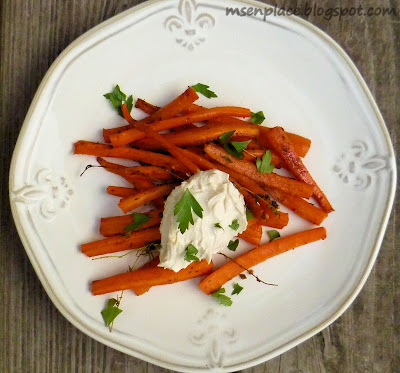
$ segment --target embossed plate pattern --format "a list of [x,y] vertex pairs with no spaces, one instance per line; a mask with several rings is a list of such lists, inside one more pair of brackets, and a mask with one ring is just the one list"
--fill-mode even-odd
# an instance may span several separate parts
[[[300,343],[331,323],[345,310],[361,289],[377,256],[394,198],[396,174],[393,149],[381,115],[365,84],[349,58],[330,38],[308,23],[293,17],[242,17],[226,15],[226,7],[265,6],[249,1],[166,0],[148,2],[108,21],[84,35],[66,49],[49,70],[34,99],[20,134],[13,158],[10,175],[10,197],[13,215],[22,241],[41,282],[54,303],[67,319],[84,332],[102,342],[124,352],[159,365],[184,372],[209,370],[223,372],[240,370],[269,359]],[[311,138],[313,144],[305,162],[336,208],[323,225],[329,230],[327,239],[273,259],[257,267],[257,274],[266,281],[277,283],[278,287],[267,287],[249,279],[242,282],[244,289],[230,308],[217,305],[215,299],[202,294],[194,281],[154,289],[139,298],[125,291],[121,306],[123,311],[116,321],[112,334],[104,325],[100,313],[109,296],[92,297],[88,287],[92,280],[127,270],[133,257],[92,261],[79,252],[79,244],[99,238],[98,223],[100,217],[120,214],[114,198],[105,194],[106,185],[122,185],[118,177],[96,169],[80,174],[93,158],[72,155],[72,144],[79,139],[101,141],[101,128],[123,124],[102,95],[118,83],[126,91],[162,106],[183,91],[187,84],[208,83],[219,96],[211,101],[201,98],[203,105],[241,105],[266,114],[266,125],[281,125],[289,130]],[[311,226],[292,215],[290,226],[281,231],[285,235]]]

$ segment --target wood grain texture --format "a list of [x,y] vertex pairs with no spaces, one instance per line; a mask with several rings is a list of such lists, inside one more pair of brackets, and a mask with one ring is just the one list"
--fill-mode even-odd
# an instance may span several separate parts
[[[127,0],[1,0],[0,8],[0,146],[2,150],[0,160],[1,179],[0,190],[0,295],[0,372],[135,372],[158,373],[170,371],[117,352],[89,338],[67,322],[52,304],[43,289],[24,251],[11,218],[7,184],[11,155],[22,123],[34,94],[45,73],[60,52],[85,31],[141,1]],[[340,372],[346,373],[371,372],[400,372],[400,231],[398,221],[400,203],[397,199],[377,262],[365,286],[351,307],[332,325],[297,347],[266,363],[241,371],[245,373]],[[320,15],[304,17],[325,31],[343,47],[356,64],[371,90],[385,119],[398,155],[400,126],[399,84],[400,16],[364,17],[360,16],[326,19]],[[327,8],[333,6],[396,7],[400,13],[400,2],[394,0],[321,1],[289,0],[285,1],[267,2],[281,6],[297,6],[304,9],[305,4]]]

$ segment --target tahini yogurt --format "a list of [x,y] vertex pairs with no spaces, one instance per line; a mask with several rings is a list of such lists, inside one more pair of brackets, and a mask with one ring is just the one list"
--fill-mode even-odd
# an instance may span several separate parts
[[[196,255],[200,260],[205,259],[209,262],[214,254],[227,246],[230,240],[246,229],[247,224],[245,203],[242,195],[229,180],[229,175],[217,169],[199,172],[173,190],[167,199],[165,205],[163,217],[160,228],[161,234],[160,266],[177,271],[188,266],[191,262],[184,259],[187,247],[191,244],[196,247],[198,251]],[[203,209],[203,217],[201,218],[192,212],[194,225],[190,224],[188,229],[183,233],[179,229],[179,225],[174,210],[176,205],[183,195],[187,188]]]

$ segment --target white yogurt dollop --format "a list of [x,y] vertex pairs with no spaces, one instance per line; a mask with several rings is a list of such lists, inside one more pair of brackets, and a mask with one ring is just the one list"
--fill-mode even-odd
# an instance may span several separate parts
[[[246,229],[247,224],[245,203],[242,195],[229,180],[229,175],[218,170],[210,170],[197,173],[174,189],[166,201],[162,220],[160,228],[161,234],[160,266],[177,271],[188,266],[190,262],[185,260],[186,248],[191,244],[196,247],[198,251],[196,255],[200,260],[205,259],[210,262],[213,254],[226,247],[232,238]],[[183,233],[179,230],[179,224],[174,213],[175,206],[180,200],[187,188],[203,209],[203,218],[198,217],[192,210],[194,225],[190,224],[188,229]],[[238,226],[237,230],[229,226],[234,226]]]

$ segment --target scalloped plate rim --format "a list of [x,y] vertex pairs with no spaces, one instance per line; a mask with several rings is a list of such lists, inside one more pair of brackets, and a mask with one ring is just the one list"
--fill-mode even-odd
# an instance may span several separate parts
[[[14,174],[16,161],[22,141],[29,126],[39,100],[48,87],[48,81],[62,71],[61,65],[74,59],[73,52],[81,48],[85,50],[95,43],[96,35],[100,30],[117,23],[124,18],[144,8],[151,7],[162,3],[162,0],[151,0],[135,6],[105,21],[86,32],[70,44],[57,58],[52,64],[42,80],[34,97],[22,126],[13,154],[10,167],[9,186],[9,193],[12,215],[19,235],[26,252],[39,279],[46,292],[56,307],[67,320],[85,334],[102,343],[127,354],[144,360],[168,369],[174,369],[184,372],[197,372],[211,369],[204,367],[194,368],[196,367],[179,365],[158,359],[150,355],[132,349],[103,337],[94,329],[80,323],[64,304],[47,279],[35,255],[35,251],[30,245],[20,220],[19,215],[12,197],[12,188],[14,184]],[[337,51],[346,62],[357,79],[374,111],[380,124],[380,128],[385,136],[392,176],[384,215],[375,244],[367,265],[358,284],[353,290],[350,296],[336,312],[324,322],[289,342],[263,355],[248,361],[230,366],[226,365],[216,369],[221,372],[229,372],[233,370],[245,369],[267,361],[279,355],[300,344],[331,324],[350,306],[363,287],[373,267],[381,246],[394,201],[396,189],[397,172],[393,146],[385,122],[375,101],[369,89],[355,65],[340,45],[324,32],[309,22],[296,16],[288,16],[322,38]],[[251,0],[239,0],[238,2],[260,7],[274,7],[270,5]]]

